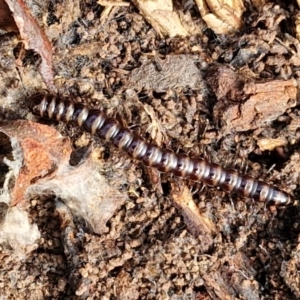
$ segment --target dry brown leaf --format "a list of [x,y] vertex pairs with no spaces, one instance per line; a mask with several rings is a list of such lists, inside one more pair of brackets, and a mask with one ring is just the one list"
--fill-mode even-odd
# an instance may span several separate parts
[[227,34],[232,33],[238,30],[242,27],[243,23],[241,17],[245,10],[245,8],[242,0],[195,0],[203,19],[207,24],[208,27],[218,34]]
[[7,177],[9,177],[15,181],[15,185],[10,193],[10,206],[14,206],[20,203],[24,202],[27,188],[33,183],[41,178],[49,176],[56,170],[59,164],[68,164],[69,158],[72,151],[70,144],[67,139],[63,138],[57,131],[50,127],[36,123],[19,120],[20,121],[0,122],[0,131],[9,137],[11,141],[13,149],[14,161],[10,161],[6,160],[5,162],[11,169]]
[[30,13],[23,0],[5,0],[12,14],[21,36],[25,45],[25,49],[31,49],[35,51],[40,55],[42,60],[40,67],[40,72],[49,90],[56,91],[53,81],[52,58],[52,47],[47,37],[44,32],[37,23]]
[[116,191],[116,187],[110,187],[105,179],[97,170],[97,166],[91,157],[77,166],[73,167],[69,165],[69,160],[72,149],[69,140],[63,137],[54,129],[48,126],[26,121],[18,120],[20,121],[4,122],[0,123],[0,130],[10,138],[13,149],[14,158],[13,162],[5,160],[11,169],[7,176],[6,182],[16,181],[14,186],[11,191],[8,184],[4,183],[4,190],[2,191],[1,198],[6,199],[10,206],[25,203],[26,199],[35,196],[48,195],[55,196],[62,199],[76,217],[84,220],[94,232],[100,233],[106,230],[105,224],[115,211],[124,201],[125,197]]

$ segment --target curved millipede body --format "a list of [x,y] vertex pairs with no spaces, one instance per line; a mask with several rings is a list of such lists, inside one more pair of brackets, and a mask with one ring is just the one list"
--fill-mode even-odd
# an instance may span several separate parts
[[133,158],[142,161],[144,165],[156,168],[160,171],[171,173],[177,176],[205,183],[210,186],[215,186],[229,192],[234,193],[246,198],[252,198],[267,204],[284,205],[291,204],[293,201],[291,196],[272,185],[249,176],[240,174],[235,170],[222,168],[220,165],[208,162],[201,158],[194,158],[190,157],[186,154],[176,154],[172,150],[160,148],[156,145],[147,142],[142,138],[120,124],[117,120],[108,117],[102,110],[90,109],[83,104],[65,100],[52,95],[36,94],[29,99],[29,105],[33,113],[41,117],[66,122],[74,122],[81,126],[90,133],[95,134],[104,139],[112,142],[115,146],[124,151]]

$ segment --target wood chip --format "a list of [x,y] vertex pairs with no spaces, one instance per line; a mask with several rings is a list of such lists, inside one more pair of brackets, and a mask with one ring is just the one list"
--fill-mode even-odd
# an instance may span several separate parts
[[150,23],[155,30],[161,37],[166,36],[173,37],[178,36],[182,36],[184,37],[188,35],[188,31],[187,30],[182,23],[178,13],[174,9],[173,5],[172,0],[133,0],[133,2],[141,12],[149,23]]
[[242,0],[225,0],[221,1],[217,0],[195,0],[198,7],[202,17],[207,24],[207,26],[215,32],[219,34],[227,34],[232,33],[240,29],[243,25],[242,18],[245,8]]
[[213,243],[213,236],[216,231],[214,223],[204,215],[200,213],[198,208],[192,198],[192,195],[188,187],[184,185],[183,188],[178,191],[178,190],[173,183],[172,198],[175,204],[179,209],[184,217],[185,223],[190,231],[196,236],[198,236],[201,241],[201,247],[203,251],[207,251],[211,247]]
[[297,100],[297,82],[294,80],[289,80],[285,81],[281,80],[275,80],[270,82],[253,84],[246,85],[244,89],[245,93],[252,96],[243,104],[231,106],[224,112],[223,117],[225,124],[224,128],[227,133],[234,131],[238,132],[256,129],[265,126],[275,120],[281,115],[286,112],[287,109],[296,106]]
[[278,147],[286,146],[288,142],[287,141],[286,139],[282,138],[278,138],[274,139],[270,138],[260,138],[262,139],[258,139],[257,143],[261,151],[267,151],[265,150],[271,151]]

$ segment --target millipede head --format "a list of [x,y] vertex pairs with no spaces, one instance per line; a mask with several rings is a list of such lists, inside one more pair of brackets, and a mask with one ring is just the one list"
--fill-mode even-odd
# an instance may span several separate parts
[[28,99],[28,106],[32,113],[36,115],[43,116],[43,111],[44,113],[45,108],[43,108],[44,98],[45,100],[46,95],[42,93],[37,93],[33,95]]

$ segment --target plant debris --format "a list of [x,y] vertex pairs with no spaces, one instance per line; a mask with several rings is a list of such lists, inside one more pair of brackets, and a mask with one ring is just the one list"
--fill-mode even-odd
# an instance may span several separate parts
[[[118,299],[298,299],[299,213],[299,162],[300,124],[298,82],[300,74],[299,1],[227,1],[81,1],[77,0],[57,1],[27,0],[25,5],[19,0],[2,2],[6,7],[0,6],[0,15],[8,17],[1,24],[0,39],[0,182],[1,186],[0,217],[0,292],[5,298],[23,299],[25,294],[29,299]],[[192,156],[201,156],[210,161],[276,185],[295,196],[295,206],[265,208],[264,204],[194,182],[187,182],[156,171],[128,158],[110,144],[90,135],[71,123],[65,124],[35,118],[28,112],[27,99],[34,93],[44,91],[46,86],[64,96],[105,112],[150,142]],[[38,55],[45,72],[38,73]]]
[[195,0],[203,19],[207,24],[207,26],[219,34],[227,34],[232,33],[240,29],[243,25],[242,16],[245,10],[244,2],[240,0],[225,0],[221,1],[217,0]]
[[197,56],[181,55],[168,55],[165,60],[155,59],[146,59],[140,68],[133,70],[129,78],[128,87],[137,89],[154,90],[158,92],[164,92],[170,89],[182,88],[187,87],[194,89],[200,88],[203,79],[197,66],[199,59]]
[[223,118],[226,123],[224,127],[225,132],[230,132],[234,129],[236,132],[260,128],[269,123],[277,119],[281,115],[285,113],[288,109],[296,106],[297,102],[297,84],[295,80],[291,80],[287,81],[277,81],[255,84],[250,84],[245,86],[244,89],[245,96],[250,98],[246,102],[240,105],[234,105],[227,109],[223,114]]
[[52,47],[50,42],[48,38],[40,27],[27,8],[23,0],[5,0],[12,14],[13,20],[9,19],[9,25],[5,24],[3,28],[10,31],[16,31],[14,24],[15,23],[20,34],[26,49],[31,49],[35,51],[40,55],[42,59],[40,69],[41,74],[49,90],[56,91],[53,81],[52,58]]
[[[4,162],[9,166],[10,170],[7,174],[1,193],[1,202],[7,203],[10,207],[4,221],[3,226],[9,227],[7,223],[11,220],[11,222],[17,222],[11,215],[15,210],[27,206],[27,200],[37,196],[50,196],[62,199],[76,217],[83,220],[93,232],[100,234],[106,230],[106,223],[110,218],[116,209],[125,201],[126,197],[115,191],[99,173],[92,157],[87,158],[78,165],[73,167],[69,165],[70,156],[72,150],[68,139],[64,138],[54,129],[48,126],[20,120],[19,121],[3,122],[0,123],[0,131],[10,138],[13,154],[13,161],[4,158]],[[10,242],[11,247],[19,251],[19,248],[13,247]],[[20,238],[24,232],[19,231]],[[30,239],[23,238],[29,243]],[[18,211],[19,214],[26,212]],[[25,232],[29,231],[28,227]],[[2,240],[2,244],[6,241]]]

